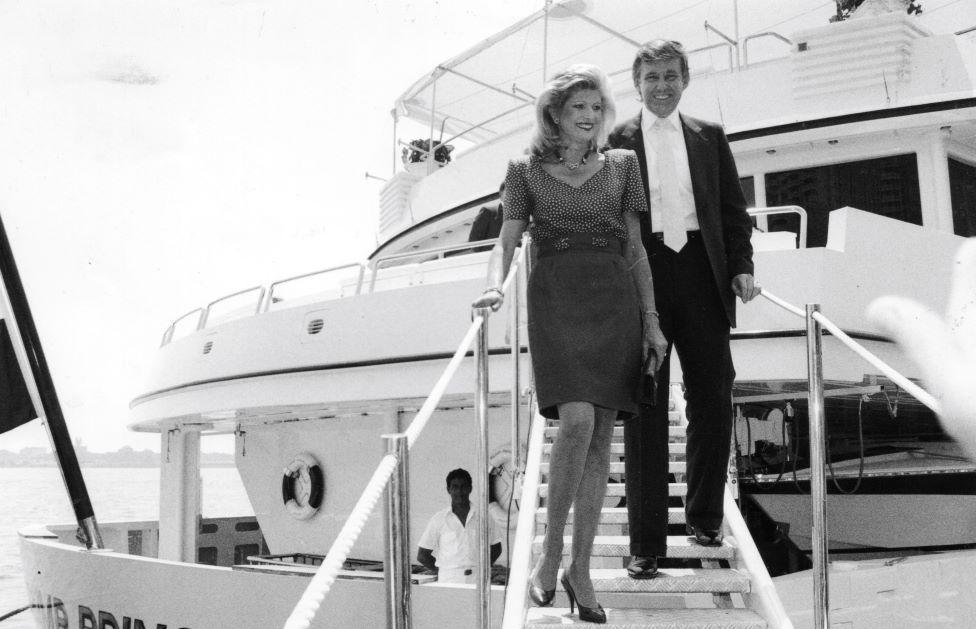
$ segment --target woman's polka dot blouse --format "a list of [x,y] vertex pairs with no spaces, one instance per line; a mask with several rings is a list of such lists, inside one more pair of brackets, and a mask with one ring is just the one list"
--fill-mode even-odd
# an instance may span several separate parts
[[577,188],[544,171],[540,157],[529,156],[509,161],[506,175],[503,205],[505,219],[531,220],[530,233],[534,240],[543,241],[577,233],[603,233],[626,240],[628,234],[622,212],[648,212],[637,156],[632,150],[612,149],[606,152],[603,167]]

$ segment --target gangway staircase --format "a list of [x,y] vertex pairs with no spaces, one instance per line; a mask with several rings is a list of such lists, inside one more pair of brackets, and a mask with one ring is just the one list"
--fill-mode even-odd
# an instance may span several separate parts
[[[771,581],[728,490],[726,496],[725,538],[721,546],[706,547],[693,543],[684,532],[685,519],[683,506],[669,506],[668,552],[657,579],[635,580],[628,577],[625,568],[629,560],[629,542],[626,507],[618,506],[624,496],[623,426],[615,426],[611,457],[611,477],[592,555],[591,577],[599,601],[607,612],[607,627],[613,629],[793,629],[773,590]],[[669,415],[670,471],[676,481],[668,486],[672,504],[682,500],[688,489],[684,481],[685,427],[684,406],[679,385],[672,385]],[[559,585],[553,607],[538,608],[528,601],[524,627],[533,629],[545,627],[593,626],[570,613],[565,593]],[[533,564],[541,551],[547,518],[545,506],[549,465],[548,460],[558,427],[557,422],[545,429],[539,490],[542,506],[536,510],[536,535],[533,541]],[[564,567],[570,554],[572,513],[564,542]],[[536,421],[546,421],[537,415]]]

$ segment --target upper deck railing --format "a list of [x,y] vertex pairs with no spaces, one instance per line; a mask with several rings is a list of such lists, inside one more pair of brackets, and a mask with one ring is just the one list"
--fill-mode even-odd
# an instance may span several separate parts
[[[320,302],[372,293],[377,290],[382,270],[393,285],[383,289],[411,286],[409,276],[418,269],[405,265],[408,261],[415,260],[420,264],[442,260],[454,253],[465,253],[489,248],[495,244],[493,239],[381,256],[368,263],[354,263],[337,266],[276,280],[267,287],[256,286],[223,296],[202,307],[196,308],[179,317],[168,326],[162,335],[161,346],[165,346],[177,338],[219,323],[276,310],[280,304],[293,305],[300,299],[312,298]],[[394,270],[399,268],[407,278],[404,284],[396,284],[397,275]],[[288,287],[299,286],[295,293],[289,293]]]
[[[255,286],[229,294],[181,315],[168,326],[162,335],[161,346],[165,346],[180,337],[232,320],[264,313],[302,303],[329,301],[432,282],[458,280],[456,269],[466,261],[474,261],[473,273],[479,277],[483,276],[482,260],[460,257],[461,254],[481,252],[493,246],[496,240],[489,239],[380,256],[368,263],[351,263],[275,280],[266,287]],[[765,217],[779,214],[796,214],[799,218],[799,228],[789,248],[805,248],[807,228],[807,214],[801,206],[789,205],[748,209],[750,215],[756,218],[760,234],[765,233]],[[773,238],[772,248],[782,248],[785,244]],[[437,272],[443,270],[447,271],[445,279],[438,279]],[[439,262],[451,257],[452,263]]]

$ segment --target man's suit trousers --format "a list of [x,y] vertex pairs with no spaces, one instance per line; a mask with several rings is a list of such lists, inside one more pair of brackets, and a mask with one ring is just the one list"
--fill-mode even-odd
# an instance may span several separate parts
[[688,493],[685,507],[687,522],[710,530],[721,527],[732,425],[731,391],[734,374],[730,350],[730,328],[699,233],[689,232],[689,240],[679,253],[665,247],[656,234],[650,240],[648,256],[652,272],[656,305],[662,330],[669,341],[668,354],[658,375],[658,394],[655,406],[642,405],[639,417],[629,419],[625,426],[626,457],[625,466],[627,503],[632,555],[665,556],[668,516],[668,400],[670,375],[669,362],[672,347],[677,353],[683,374],[688,422],[687,435],[687,473]]

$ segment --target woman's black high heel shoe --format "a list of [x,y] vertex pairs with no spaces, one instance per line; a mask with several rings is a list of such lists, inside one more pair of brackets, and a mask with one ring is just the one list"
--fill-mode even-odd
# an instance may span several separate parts
[[530,580],[529,585],[529,597],[537,607],[545,607],[552,606],[556,590],[554,589],[550,590],[545,590],[541,587],[536,585]]
[[561,578],[561,582],[568,596],[570,605],[571,613],[574,611],[574,607],[578,606],[579,610],[578,616],[580,620],[594,623],[603,624],[607,622],[606,614],[603,608],[598,604],[596,608],[585,607],[577,601],[574,591],[565,573]]

